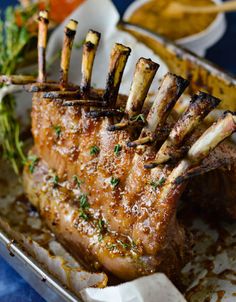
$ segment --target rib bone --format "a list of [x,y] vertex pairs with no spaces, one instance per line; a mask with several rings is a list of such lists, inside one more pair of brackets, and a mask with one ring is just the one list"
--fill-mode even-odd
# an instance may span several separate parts
[[182,94],[186,88],[188,86],[189,82],[181,77],[170,73],[167,73],[164,78],[154,102],[151,108],[147,117],[147,130],[150,132],[155,133],[157,129],[162,127],[164,124],[168,115],[174,106],[176,102]]
[[130,119],[140,113],[145,99],[147,95],[148,91],[159,66],[158,64],[149,59],[141,58],[140,58],[137,63],[129,95],[127,102],[125,111]]
[[46,82],[46,58],[45,60],[46,54],[47,34],[48,28],[48,22],[49,24],[48,16],[48,12],[46,11],[40,11],[38,19],[39,22],[38,27],[38,82]]
[[130,93],[126,104],[125,113],[125,117],[119,124],[109,126],[108,129],[110,131],[121,130],[125,128],[129,125],[134,123],[133,119],[140,113],[144,102],[151,84],[158,68],[159,68],[159,65],[150,59],[140,58],[137,63],[133,79],[131,86]]
[[0,78],[0,83],[3,83],[7,85],[13,85],[11,84],[20,85],[24,85],[32,83],[35,83],[36,79],[35,77],[27,75],[1,75]]
[[161,83],[158,93],[150,110],[146,119],[147,124],[142,131],[139,139],[133,142],[129,142],[127,146],[134,147],[144,144],[148,143],[154,140],[154,133],[157,137],[160,133],[160,129],[162,129],[170,112],[178,99],[184,91],[188,85],[188,81],[179,76],[169,73],[167,73]]
[[[184,175],[191,167],[195,166],[200,163],[203,159],[207,157],[212,150],[221,142],[228,137],[234,132],[236,131],[236,116],[230,112],[226,112],[222,118],[221,118],[203,133],[200,137],[192,146],[188,152],[186,158],[182,160],[169,176],[163,189],[160,198],[164,200],[168,198],[168,195],[172,193],[173,189],[173,185],[178,183],[178,179]],[[181,187],[184,184],[180,184]]]
[[107,106],[112,107],[115,105],[118,94],[119,89],[123,73],[129,54],[130,56],[131,49],[121,44],[116,43],[113,48],[111,53],[108,76],[105,91],[103,97],[103,101]]
[[66,99],[70,100],[72,99],[76,99],[80,97],[80,94],[78,90],[74,91],[51,91],[43,93],[43,98],[54,99]]
[[65,27],[64,36],[63,46],[61,60],[61,76],[60,81],[62,86],[65,87],[68,83],[68,75],[70,62],[71,54],[72,47],[74,39],[76,33],[76,29],[78,24],[78,22],[74,20],[70,20],[67,26]]
[[207,114],[219,104],[220,100],[214,97],[202,92],[197,95],[193,96],[189,106],[186,110],[182,116],[177,122],[170,133],[168,139],[166,140],[157,154],[155,161],[152,163],[150,167],[153,167],[159,164],[164,163],[169,160],[173,157],[175,153],[178,154],[178,148],[185,138],[192,133],[192,132],[206,116]]
[[224,116],[221,118],[208,129],[201,136],[197,141],[190,149],[188,153],[188,158],[192,163],[196,164],[202,160],[205,157],[222,141],[236,131],[236,117],[235,113],[232,113],[228,111],[229,112],[225,112]]
[[85,43],[83,46],[82,67],[82,74],[81,89],[84,93],[89,91],[90,89],[92,73],[93,65],[96,53],[97,48],[100,40],[100,33],[96,32],[97,31],[90,30],[87,35],[86,38]]

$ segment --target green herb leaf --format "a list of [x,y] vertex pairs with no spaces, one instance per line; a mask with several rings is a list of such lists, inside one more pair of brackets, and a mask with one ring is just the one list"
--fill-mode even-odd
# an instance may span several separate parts
[[112,251],[118,246],[115,244],[107,244],[107,249],[111,251]]
[[[29,20],[34,12],[34,9],[38,7],[35,3],[30,10],[22,11],[18,5],[15,9],[11,6],[8,7],[5,12],[5,23],[0,19],[0,74],[10,75],[15,74],[20,66],[20,64],[27,56],[26,46],[29,45],[33,35],[26,26],[22,25],[21,27],[17,27],[17,15],[19,11],[22,18],[24,15],[25,20]],[[23,145],[20,139],[20,126],[16,114],[16,106],[14,98],[12,95],[7,95],[2,99],[0,99],[0,145],[3,151],[3,156],[9,160],[16,174],[19,174],[22,163],[28,162],[23,151]],[[28,168],[32,171],[34,170],[34,164]],[[5,85],[0,85],[0,90],[3,86]]]
[[136,243],[132,240],[131,243],[131,247],[132,249],[136,249],[137,247]]
[[100,242],[102,241],[103,237],[105,222],[103,219],[99,219],[97,225],[99,231],[98,240]]
[[53,128],[55,132],[57,140],[60,136],[61,132],[61,126],[57,125],[54,125]]
[[103,235],[100,233],[98,236],[98,242],[101,242],[103,239]]
[[118,241],[123,248],[126,249],[129,247],[129,244],[122,241],[123,240],[118,240]]
[[56,175],[54,175],[52,179],[53,186],[54,188],[58,187],[59,181],[59,177]]
[[166,178],[162,177],[157,181],[151,181],[150,184],[153,188],[155,190],[160,187],[165,183],[165,179]]
[[121,150],[121,146],[122,145],[118,144],[116,146],[115,144],[114,151],[115,155],[118,156],[118,155]]
[[84,183],[85,182],[81,180],[75,175],[74,174],[73,179],[74,183],[80,188],[80,185]]
[[115,189],[116,185],[117,187],[120,181],[119,179],[112,176],[110,182],[111,184]]
[[86,222],[89,218],[89,215],[87,214],[83,211],[81,211],[79,217],[85,220]]
[[98,146],[94,145],[95,146],[91,146],[90,149],[90,155],[96,155],[100,152],[100,148]]
[[80,208],[84,210],[88,209],[90,206],[88,202],[88,199],[86,194],[82,194],[79,199],[80,201]]
[[101,231],[103,231],[105,223],[103,219],[99,219],[98,222],[98,229]]
[[35,169],[35,167],[37,164],[39,160],[39,158],[35,155],[29,155],[27,159],[26,164],[28,164],[29,170],[31,174],[33,174]]
[[130,119],[133,121],[142,121],[144,124],[146,121],[144,115],[145,114],[140,114],[135,116],[134,116]]

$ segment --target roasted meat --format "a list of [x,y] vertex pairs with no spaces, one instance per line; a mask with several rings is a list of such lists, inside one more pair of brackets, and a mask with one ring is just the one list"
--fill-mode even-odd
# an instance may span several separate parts
[[[220,144],[236,130],[236,116],[229,111],[207,129],[203,122],[208,113],[216,107],[221,100],[202,92],[193,96],[186,111],[179,117],[172,109],[189,83],[182,78],[169,72],[164,78],[154,100],[151,104],[146,101],[149,88],[159,66],[149,59],[139,58],[128,97],[120,96],[118,92],[126,62],[130,53],[130,48],[116,43],[112,50],[108,76],[105,90],[96,90],[91,87],[92,67],[100,36],[96,31],[89,31],[84,44],[82,64],[82,82],[80,87],[68,83],[68,71],[73,38],[75,34],[76,22],[71,20],[66,28],[62,54],[60,83],[47,82],[45,71],[45,43],[39,44],[39,77],[37,83],[32,83],[27,86],[27,90],[34,91],[32,113],[32,130],[34,142],[24,169],[23,181],[26,194],[45,220],[50,228],[69,251],[83,264],[93,270],[101,269],[109,272],[121,279],[128,280],[158,271],[165,272],[172,280],[176,279],[187,257],[191,239],[176,217],[179,200],[193,173],[202,169],[201,164],[213,167],[210,154],[213,148],[220,158]],[[44,30],[39,30],[39,35],[44,35],[47,22],[45,14],[41,14],[40,21]]]

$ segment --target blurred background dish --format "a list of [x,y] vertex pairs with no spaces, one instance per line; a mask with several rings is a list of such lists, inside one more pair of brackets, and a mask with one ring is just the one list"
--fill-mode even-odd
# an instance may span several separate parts
[[[182,18],[171,18],[163,14],[163,12],[168,5],[173,1],[171,0],[163,0],[159,1],[153,0],[137,0],[130,5],[125,12],[123,17],[125,21],[138,25],[158,34],[165,36],[170,39],[175,41],[180,45],[199,55],[204,56],[207,49],[219,41],[225,32],[226,28],[226,22],[224,14],[187,14]],[[187,0],[178,0],[178,2],[185,4],[189,4],[198,6],[202,6],[210,4],[213,2],[218,4],[223,2],[220,0],[199,0],[194,2]]]

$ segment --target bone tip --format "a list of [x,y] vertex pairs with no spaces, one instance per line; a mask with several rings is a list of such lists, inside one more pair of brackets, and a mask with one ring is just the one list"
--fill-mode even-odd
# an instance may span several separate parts
[[68,29],[72,31],[76,31],[78,24],[79,23],[75,20],[71,19],[68,23],[66,27]]
[[95,45],[97,45],[99,42],[101,35],[99,32],[95,31],[90,29],[86,37],[86,38],[85,42],[89,42]]
[[115,43],[114,48],[114,50],[122,53],[125,54],[129,55],[131,52],[131,48],[122,44],[118,43]]
[[42,18],[48,20],[49,16],[49,14],[47,10],[43,10],[39,12],[39,18]]
[[222,118],[224,118],[228,115],[231,116],[235,124],[236,122],[236,112],[233,112],[229,110],[228,110],[224,111],[224,112],[222,116]]
[[181,90],[181,92],[185,90],[189,85],[190,82],[188,82],[190,81],[180,76],[175,75],[176,83],[177,87]]
[[199,92],[196,96],[200,98],[202,100],[206,100],[211,103],[215,108],[221,101],[220,99],[213,96],[209,94],[202,91],[199,91]]
[[149,59],[141,57],[141,59],[140,57],[137,63],[137,66],[141,66],[140,65],[146,68],[147,69],[155,71],[161,66],[159,64],[153,61],[149,58]]

